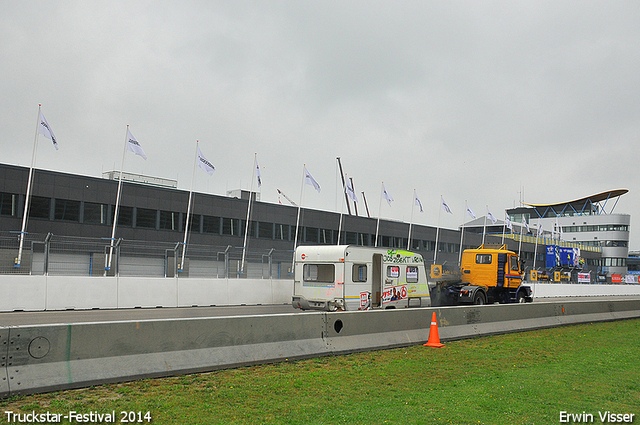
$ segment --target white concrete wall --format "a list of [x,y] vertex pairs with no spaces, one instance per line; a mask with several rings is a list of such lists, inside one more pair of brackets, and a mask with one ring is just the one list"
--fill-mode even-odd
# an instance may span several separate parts
[[548,283],[536,283],[530,282],[526,284],[532,288],[534,298],[565,297],[600,296],[613,296],[640,295],[640,285],[626,285],[618,284],[614,285],[584,284],[570,284]]
[[270,304],[285,304],[291,302],[293,284],[292,280],[246,279],[177,278],[129,277],[33,276],[3,275],[0,279],[0,311],[32,311],[78,309],[108,309],[123,308],[212,306]]
[[[293,286],[293,280],[245,279],[119,277],[35,276],[3,275],[0,279],[0,311],[31,311],[99,308],[103,309],[149,307],[174,307],[273,304],[285,304],[291,301]],[[533,290],[534,298],[625,295],[640,295],[640,285],[605,285],[581,284],[528,283]]]

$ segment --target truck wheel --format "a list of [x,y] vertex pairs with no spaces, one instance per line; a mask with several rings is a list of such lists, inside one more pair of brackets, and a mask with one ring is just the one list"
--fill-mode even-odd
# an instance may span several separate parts
[[520,303],[525,303],[526,301],[525,296],[523,292],[519,292],[517,295],[517,302]]
[[479,290],[475,293],[473,303],[475,305],[482,305],[486,304],[486,301],[484,293],[481,291]]

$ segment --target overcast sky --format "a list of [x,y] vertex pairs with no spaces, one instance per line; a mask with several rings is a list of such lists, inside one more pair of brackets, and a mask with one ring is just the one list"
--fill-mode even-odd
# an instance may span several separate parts
[[[338,211],[336,157],[341,157],[345,173],[353,177],[361,211],[364,190],[372,216],[410,221],[415,188],[425,213],[414,212],[413,223],[454,228],[462,223],[465,199],[478,216],[484,215],[486,206],[498,218],[522,200],[532,203],[562,202],[617,188],[629,188],[629,193],[621,197],[615,212],[632,214],[630,249],[640,249],[638,153],[640,138],[640,2],[634,1],[291,1],[89,1],[1,1],[0,5],[0,163],[30,166],[39,103],[59,142],[58,152],[44,136],[38,138],[36,168],[100,177],[103,171],[120,170],[127,124],[145,151],[147,161],[127,151],[123,170],[178,180],[179,189],[190,189],[196,144],[217,169],[212,177],[196,169],[194,191],[223,195],[228,190],[251,187],[255,152],[261,169],[263,202],[278,202],[277,187],[296,202],[300,200],[304,163],[322,187],[320,194],[306,184],[302,203],[305,207]],[[395,201],[380,208],[382,180]],[[439,210],[441,194],[453,212],[452,216]]]

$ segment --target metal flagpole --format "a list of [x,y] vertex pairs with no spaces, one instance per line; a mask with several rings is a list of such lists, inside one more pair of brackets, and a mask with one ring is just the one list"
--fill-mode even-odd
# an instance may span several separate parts
[[463,249],[463,240],[464,232],[466,221],[466,217],[468,206],[468,202],[469,201],[465,200],[465,211],[463,211],[463,222],[461,231],[461,235],[459,251],[459,263],[457,264],[461,265],[461,257]]
[[38,136],[40,122],[41,104],[39,104],[38,115],[33,147],[31,164],[30,166],[28,178],[26,196],[20,236],[20,240],[18,254],[14,267],[20,267],[23,253],[25,230],[26,232],[27,218],[30,201],[31,188],[33,176],[33,170],[35,162]]
[[487,216],[489,211],[488,209],[488,205],[486,205],[486,213],[484,218],[483,233],[482,243],[484,246],[485,240],[486,228],[486,224]]
[[436,262],[438,249],[439,229],[440,222],[440,218],[442,207],[442,203],[443,199],[441,194],[441,201],[439,206],[438,223],[437,227],[435,245],[434,256],[433,265],[437,264]]
[[376,229],[375,242],[374,247],[378,247],[378,236],[380,219],[381,211],[381,206],[382,198],[384,187],[384,182],[382,182],[381,188],[381,192],[379,206],[377,222]]
[[[521,224],[520,238],[519,243],[518,254],[518,258],[522,258],[520,257],[521,253],[521,248],[523,236],[522,233],[523,227]],[[523,219],[524,221],[524,216]]]
[[295,262],[295,251],[297,247],[298,238],[298,234],[300,218],[301,207],[303,200],[303,194],[305,182],[305,174],[306,164],[303,164],[303,171],[302,175],[303,175],[301,186],[300,198],[300,202],[298,206],[297,218],[296,223],[296,228],[294,240],[294,248],[292,268]]
[[534,254],[533,269],[531,270],[535,270],[536,263],[537,257],[537,253],[538,239],[540,235],[541,226],[541,222],[539,222],[538,227],[536,234],[536,238],[535,245]]
[[249,198],[247,212],[244,238],[242,259],[241,264],[240,273],[244,273],[244,267],[246,255],[246,250],[248,238],[248,234],[251,205],[252,201],[252,197],[253,183],[256,172],[257,160],[257,153],[254,153],[254,161],[249,194]]
[[128,139],[129,129],[129,125],[127,125],[127,130],[125,136],[125,140],[122,159],[120,172],[119,175],[119,179],[116,202],[114,213],[112,231],[111,238],[110,247],[107,264],[105,268],[105,276],[107,275],[107,271],[111,269],[113,249],[114,247],[115,232],[118,218],[119,210],[119,204],[121,195],[122,185],[122,176]]
[[[340,245],[340,241],[342,225],[344,212],[344,205],[341,203],[339,226],[338,232],[337,245]],[[343,186],[343,190],[345,193],[345,203],[349,208],[348,199],[348,198],[346,190],[346,186],[347,185]],[[340,159],[341,158],[338,158],[338,164]],[[344,176],[343,178],[343,184],[344,182]],[[341,171],[341,167],[340,165],[340,169]]]
[[412,201],[411,213],[410,218],[410,222],[409,229],[407,247],[407,251],[411,250],[410,249],[411,236],[412,224],[414,208],[415,204],[416,194],[415,188],[414,191],[414,198]]
[[198,140],[196,140],[196,149],[194,159],[194,163],[192,173],[192,177],[189,195],[188,202],[187,216],[186,217],[185,231],[181,261],[178,267],[178,272],[184,271],[184,266],[185,256],[187,245],[187,239],[189,228],[192,200],[193,187],[194,183],[196,163],[197,163],[198,151]]

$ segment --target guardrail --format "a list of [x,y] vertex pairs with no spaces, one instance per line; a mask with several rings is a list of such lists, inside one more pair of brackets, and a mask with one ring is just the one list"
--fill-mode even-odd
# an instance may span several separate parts
[[9,327],[0,328],[0,397],[84,387],[99,384],[208,371],[247,365],[420,344],[428,340],[432,311],[437,313],[441,341],[579,323],[640,317],[640,300],[601,301],[433,308],[356,312],[292,314],[97,323],[86,323]]

